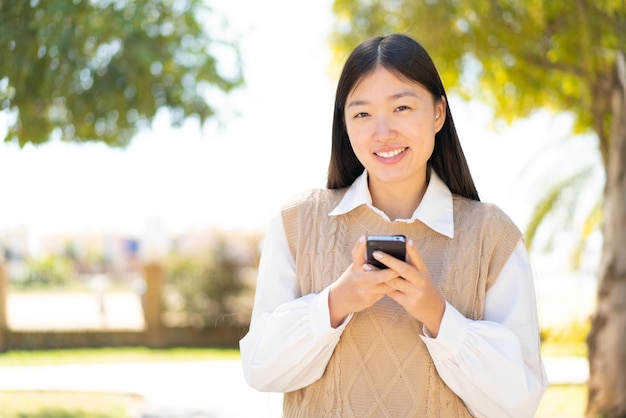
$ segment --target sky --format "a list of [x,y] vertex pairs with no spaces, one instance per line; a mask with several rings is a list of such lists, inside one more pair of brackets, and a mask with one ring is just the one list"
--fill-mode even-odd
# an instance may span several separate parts
[[[0,202],[0,231],[26,226],[32,234],[89,230],[138,234],[152,223],[158,222],[170,232],[179,233],[196,228],[214,227],[223,229],[262,230],[284,201],[307,188],[324,186],[328,164],[335,83],[328,70],[330,55],[326,40],[332,26],[331,1],[294,2],[287,0],[215,0],[210,3],[228,18],[230,31],[241,38],[246,86],[226,99],[220,108],[219,123],[213,122],[203,130],[192,122],[179,129],[169,127],[166,116],[157,118],[152,129],[141,132],[127,149],[114,149],[98,144],[79,145],[56,142],[20,149],[16,144],[0,144],[0,177],[3,181]],[[585,161],[594,152],[590,141],[571,139],[571,119],[566,115],[553,116],[544,111],[497,131],[492,128],[493,117],[489,109],[479,103],[465,102],[450,95],[450,105],[466,156],[482,199],[500,205],[522,229],[525,225],[541,185],[549,184],[558,161]]]

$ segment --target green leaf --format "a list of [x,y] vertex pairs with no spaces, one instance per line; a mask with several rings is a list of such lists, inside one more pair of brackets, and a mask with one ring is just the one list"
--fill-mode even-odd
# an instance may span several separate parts
[[[100,141],[112,146],[125,146],[131,141],[138,129],[150,123],[160,108],[169,109],[175,122],[180,123],[193,116],[203,123],[215,115],[215,104],[208,102],[207,85],[226,93],[241,85],[243,80],[239,51],[235,43],[220,37],[222,32],[211,33],[212,28],[200,22],[198,16],[204,17],[217,15],[200,0],[148,0],[140,2],[60,0],[34,1],[9,0],[0,2],[0,55],[6,58],[0,61],[0,111],[10,112],[15,115],[3,140],[7,142],[41,144],[55,137],[68,142]],[[218,56],[213,53],[216,44],[221,48]]]

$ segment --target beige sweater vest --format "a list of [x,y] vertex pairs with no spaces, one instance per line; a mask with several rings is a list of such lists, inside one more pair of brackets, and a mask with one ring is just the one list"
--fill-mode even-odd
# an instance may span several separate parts
[[[364,205],[346,214],[332,217],[327,215],[339,202],[346,190],[318,189],[286,206],[282,214],[288,241],[295,260],[301,295],[319,292],[339,277],[351,263],[351,251],[359,236],[367,234],[403,234],[414,241],[437,287],[446,300],[467,317],[476,320],[483,317],[486,290],[493,284],[522,235],[510,219],[496,206],[453,196],[454,240],[439,234],[418,221],[410,224],[384,221]],[[385,297],[373,306],[354,315],[344,331],[321,378],[305,388],[284,394],[284,417],[335,417],[339,418],[390,417],[471,417],[462,400],[451,391],[439,376],[422,338],[422,324],[405,312],[399,304]]]

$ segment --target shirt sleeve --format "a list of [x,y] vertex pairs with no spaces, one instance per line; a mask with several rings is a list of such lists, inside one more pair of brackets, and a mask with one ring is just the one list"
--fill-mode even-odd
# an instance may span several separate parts
[[476,321],[468,319],[447,302],[438,337],[433,339],[425,332],[423,339],[428,348],[437,370],[443,380],[465,403],[472,414],[477,417],[503,417],[530,418],[534,417],[541,398],[549,385],[540,355],[539,328],[532,269],[528,254],[523,244],[520,240],[496,281],[487,292],[484,319]]
[[351,316],[335,329],[331,327],[328,300],[329,287],[319,293],[301,296],[298,291],[294,260],[289,249],[281,217],[275,217],[268,227],[259,267],[255,299],[249,331],[240,342],[240,351],[245,380],[250,386],[261,391],[276,392],[287,392],[307,386],[321,377],[336,345]]

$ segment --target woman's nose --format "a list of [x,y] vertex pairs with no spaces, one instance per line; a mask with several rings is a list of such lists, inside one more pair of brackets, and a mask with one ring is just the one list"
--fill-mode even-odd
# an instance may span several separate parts
[[395,131],[393,127],[389,118],[380,116],[382,117],[377,118],[376,125],[376,138],[380,140],[387,140],[395,137]]

